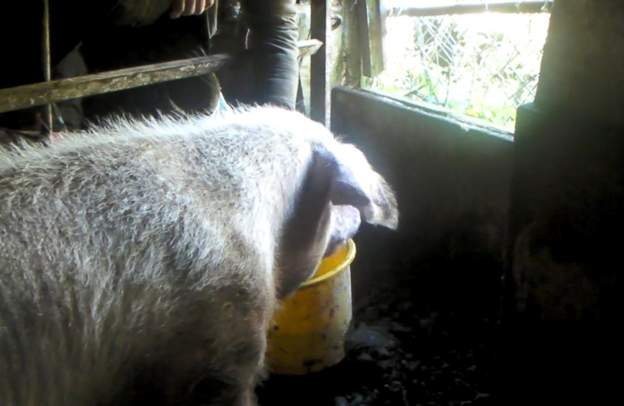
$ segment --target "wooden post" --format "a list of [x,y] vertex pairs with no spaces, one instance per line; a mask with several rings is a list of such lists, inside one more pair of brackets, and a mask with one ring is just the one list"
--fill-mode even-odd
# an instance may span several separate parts
[[361,62],[362,74],[368,77],[372,77],[372,70],[370,40],[369,14],[366,1],[362,0],[358,0],[356,4],[357,9],[358,29],[359,34],[358,37],[358,44],[349,44],[349,46],[359,46],[361,55]]
[[359,28],[358,11],[356,7],[357,0],[344,0],[343,6],[344,10],[343,45],[347,56],[346,60],[345,75],[345,79],[344,84],[351,87],[358,88],[362,86],[362,56],[359,44]]
[[311,0],[311,37],[322,42],[324,46],[311,57],[311,65],[310,114],[312,119],[326,125],[329,123],[329,72],[328,66],[329,58],[329,41],[330,15],[329,0]]
[[382,16],[382,9],[381,0],[367,0],[369,20],[369,35],[371,59],[371,73],[373,77],[379,75],[385,69],[383,46],[384,24],[384,20]]
[[[42,65],[44,76],[44,81],[49,83],[52,79],[50,37],[49,0],[43,0],[43,10],[42,33]],[[45,106],[45,120],[47,127],[47,133],[49,134],[53,132],[53,115],[52,104],[50,103]]]
[[497,2],[493,3],[485,2],[465,3],[446,6],[435,6],[419,7],[412,4],[408,1],[400,2],[392,2],[386,11],[386,15],[396,16],[399,15],[417,17],[470,14],[485,12],[512,13],[535,13],[550,12],[554,4],[553,0],[527,0],[522,2],[512,1]]

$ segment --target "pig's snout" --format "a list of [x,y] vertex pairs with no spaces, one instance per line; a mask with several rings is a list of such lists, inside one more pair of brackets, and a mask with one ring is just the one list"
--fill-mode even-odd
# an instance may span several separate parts
[[346,242],[356,234],[361,224],[361,219],[359,210],[352,206],[344,205],[337,205],[332,206],[330,228],[330,236],[324,257],[330,256],[335,253],[338,248],[346,244]]

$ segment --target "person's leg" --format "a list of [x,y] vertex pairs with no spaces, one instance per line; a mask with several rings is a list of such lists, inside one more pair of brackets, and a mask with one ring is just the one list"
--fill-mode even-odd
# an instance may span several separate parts
[[[206,16],[195,16],[170,19],[168,15],[163,15],[155,24],[141,27],[129,27],[110,25],[101,35],[92,37],[83,43],[82,51],[90,71],[95,72],[162,62],[207,54]],[[85,112],[90,119],[97,119],[113,114],[123,113],[139,116],[176,112],[180,110],[187,112],[212,111],[217,107],[219,95],[219,85],[214,75],[202,75],[204,76],[173,81],[92,97],[85,100]]]

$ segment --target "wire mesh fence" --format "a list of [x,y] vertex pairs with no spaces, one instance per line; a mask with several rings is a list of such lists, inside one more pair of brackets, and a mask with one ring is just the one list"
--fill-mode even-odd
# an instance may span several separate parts
[[[370,89],[439,107],[459,116],[469,117],[506,130],[513,130],[517,106],[533,101],[537,88],[543,48],[547,32],[550,14],[545,12],[531,13],[486,12],[466,14],[424,16],[388,15],[385,24],[384,49],[387,69],[375,78],[367,78],[364,85]],[[409,3],[422,6],[433,2],[416,0]],[[469,3],[474,5],[475,1],[468,2],[456,1],[451,3]],[[440,8],[440,2],[436,2],[436,8]]]

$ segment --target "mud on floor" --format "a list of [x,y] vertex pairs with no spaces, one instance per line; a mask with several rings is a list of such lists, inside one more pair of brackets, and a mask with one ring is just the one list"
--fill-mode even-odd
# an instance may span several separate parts
[[413,302],[409,294],[398,295],[394,290],[379,291],[369,303],[377,303],[360,308],[354,316],[354,322],[347,341],[347,357],[339,364],[322,372],[301,377],[272,376],[257,391],[260,405],[337,406],[364,405],[423,406],[445,405],[452,406],[499,404],[493,392],[493,366],[496,343],[497,324],[491,317],[460,314],[451,310],[438,310]]

